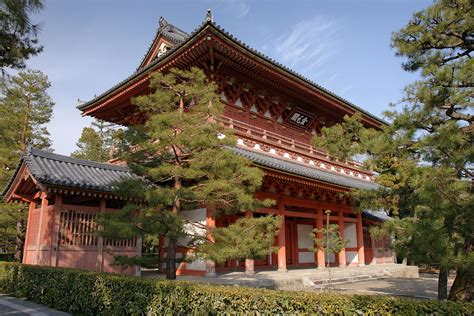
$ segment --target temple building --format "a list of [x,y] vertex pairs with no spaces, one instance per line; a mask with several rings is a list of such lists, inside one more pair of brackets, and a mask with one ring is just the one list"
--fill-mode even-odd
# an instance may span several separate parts
[[[150,93],[149,80],[152,72],[165,72],[174,67],[185,69],[195,66],[203,70],[218,86],[220,96],[226,107],[218,122],[234,130],[238,140],[234,151],[250,160],[265,172],[263,186],[255,193],[256,198],[270,198],[277,201],[272,208],[258,209],[252,216],[275,214],[284,216],[284,221],[275,242],[280,251],[260,260],[229,261],[221,265],[200,261],[180,263],[178,274],[213,275],[217,272],[238,270],[251,272],[261,269],[274,269],[280,271],[300,267],[325,267],[329,261],[330,266],[358,266],[372,264],[392,263],[394,259],[390,247],[390,240],[373,240],[368,232],[371,225],[378,225],[388,218],[384,214],[372,211],[355,212],[353,203],[348,192],[353,189],[376,189],[373,175],[356,162],[332,160],[325,152],[311,145],[311,139],[325,127],[341,122],[345,115],[362,114],[362,122],[367,127],[379,129],[386,123],[373,115],[249,47],[214,23],[209,14],[205,22],[189,35],[161,17],[157,33],[143,59],[134,73],[111,88],[78,108],[83,115],[126,126],[143,123],[145,118],[130,101],[135,96]],[[138,273],[138,269],[124,269],[111,265],[113,255],[140,255],[141,240],[107,240],[94,235],[96,213],[118,210],[126,201],[112,193],[110,185],[114,180],[133,176],[126,167],[75,159],[34,149],[30,150],[23,158],[14,176],[4,193],[5,200],[30,203],[24,257],[24,263],[58,266],[131,274]],[[326,255],[321,251],[314,253],[309,250],[313,245],[309,233],[315,228],[322,228],[328,209],[330,222],[339,225],[341,238],[349,241],[340,253]],[[184,210],[181,215],[188,219],[204,223],[209,227],[224,226],[236,220],[236,216],[224,215],[216,218],[210,209]],[[190,250],[183,246],[178,250],[182,255]],[[163,240],[161,254],[166,251],[166,241]]]

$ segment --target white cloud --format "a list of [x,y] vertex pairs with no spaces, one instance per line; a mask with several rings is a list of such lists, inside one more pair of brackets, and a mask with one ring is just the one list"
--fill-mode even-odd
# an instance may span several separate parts
[[227,11],[234,15],[237,18],[242,18],[246,16],[249,13],[250,9],[250,5],[247,1],[243,0],[221,0],[220,3],[225,9]]
[[340,41],[338,37],[341,27],[339,23],[335,20],[319,16],[309,19],[300,21],[294,25],[289,30],[278,36],[269,44],[266,44],[262,49],[277,60],[291,68],[313,79],[324,72],[324,66],[328,64],[335,56],[337,52],[337,46]]

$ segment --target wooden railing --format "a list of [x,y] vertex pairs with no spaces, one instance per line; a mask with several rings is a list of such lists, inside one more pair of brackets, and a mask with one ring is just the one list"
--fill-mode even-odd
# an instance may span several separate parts
[[302,157],[306,157],[307,159],[322,163],[330,168],[332,166],[336,169],[342,169],[347,173],[351,171],[355,174],[359,173],[366,176],[372,177],[372,174],[366,170],[362,169],[362,164],[358,162],[349,160],[344,162],[330,159],[329,155],[323,150],[316,148],[309,144],[292,139],[279,134],[238,121],[229,118],[222,115],[218,120],[225,126],[234,129],[236,135],[246,139],[250,139],[260,144],[270,145],[270,147],[279,148]]

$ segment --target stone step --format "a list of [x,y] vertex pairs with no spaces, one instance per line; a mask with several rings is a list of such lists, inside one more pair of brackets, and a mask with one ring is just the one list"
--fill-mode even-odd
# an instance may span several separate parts
[[[351,283],[365,281],[373,280],[382,279],[390,277],[389,275],[385,274],[377,274],[375,275],[361,275],[348,277],[332,278],[331,279],[331,285],[338,284]],[[321,279],[313,281],[314,285],[314,286],[329,285],[330,281],[328,277],[327,279]]]

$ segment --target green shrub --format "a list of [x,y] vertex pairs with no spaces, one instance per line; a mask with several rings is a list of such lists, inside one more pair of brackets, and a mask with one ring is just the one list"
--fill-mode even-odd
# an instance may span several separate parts
[[442,301],[425,301],[383,296],[374,296],[327,294],[320,294],[308,292],[288,292],[272,290],[240,287],[216,286],[197,283],[179,281],[153,280],[60,268],[43,267],[1,262],[0,267],[0,291],[74,314],[85,315],[128,315],[197,314],[220,314],[224,313],[251,314],[292,314],[301,313],[305,314],[372,315],[424,315],[428,314],[445,315],[474,315],[474,306],[468,303],[464,304]]

